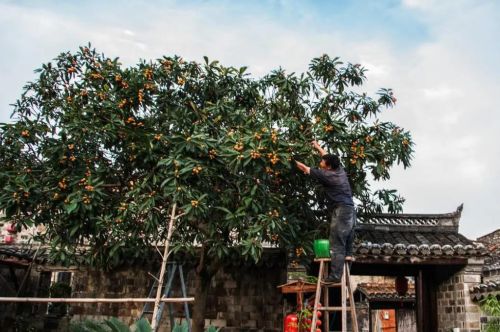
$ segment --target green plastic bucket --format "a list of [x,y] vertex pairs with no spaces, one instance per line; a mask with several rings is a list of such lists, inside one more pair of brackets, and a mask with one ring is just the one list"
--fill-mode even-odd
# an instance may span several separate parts
[[313,250],[314,248],[315,257],[318,258],[330,258],[330,249],[329,240],[327,239],[319,239],[314,241]]

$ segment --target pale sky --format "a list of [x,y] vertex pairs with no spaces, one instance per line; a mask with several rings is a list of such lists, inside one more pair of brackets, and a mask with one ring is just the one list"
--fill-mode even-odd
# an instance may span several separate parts
[[8,122],[12,111],[11,104],[19,97],[24,83],[35,79],[34,70],[64,51],[72,51],[89,42],[109,57],[120,57],[125,65],[135,64],[141,59],[155,59],[163,55],[179,55],[186,59],[201,62],[204,56],[221,61],[224,65],[247,66],[253,75],[260,76],[280,66],[288,71],[303,72],[312,58],[326,53],[332,56],[340,56],[345,62],[360,63],[369,69],[367,83],[362,89],[372,94],[380,87],[393,88],[398,101],[396,107],[386,112],[384,117],[411,131],[417,146],[412,168],[394,170],[391,181],[382,186],[397,189],[406,198],[405,213],[453,213],[459,204],[465,203],[459,231],[472,239],[500,228],[500,207],[497,196],[500,189],[500,178],[495,172],[499,170],[500,114],[497,99],[500,95],[500,0],[328,0],[320,1],[280,0],[252,1],[218,0],[82,1],[46,1],[0,0],[0,122]]

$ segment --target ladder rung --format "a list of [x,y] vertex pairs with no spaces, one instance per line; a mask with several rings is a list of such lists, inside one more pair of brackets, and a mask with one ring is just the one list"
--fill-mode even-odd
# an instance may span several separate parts
[[334,287],[342,287],[342,283],[329,283],[322,281],[321,282],[322,287],[329,287],[327,288]]
[[[158,289],[159,286],[155,285],[151,287],[153,288],[151,289]],[[167,286],[163,285],[162,284],[161,288],[165,288]]]
[[317,309],[317,310],[324,311],[342,311],[342,307],[340,306],[337,306],[333,307],[322,307]]
[[153,314],[153,311],[144,311],[143,314]]
[[314,262],[331,262],[331,258],[316,258],[315,257]]

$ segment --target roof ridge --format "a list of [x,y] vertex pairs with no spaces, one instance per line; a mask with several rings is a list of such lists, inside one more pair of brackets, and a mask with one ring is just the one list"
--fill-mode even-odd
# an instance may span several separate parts
[[358,223],[362,226],[382,226],[386,227],[389,226],[420,227],[418,228],[433,226],[437,226],[449,231],[458,232],[459,222],[463,208],[463,203],[454,212],[438,214],[403,214],[381,213],[361,213],[357,215]]
[[424,214],[418,213],[362,213],[358,214],[358,217],[365,217],[396,218],[426,218],[430,219],[439,218],[439,219],[446,218],[460,217],[463,210],[463,204],[459,205],[455,211],[447,213]]

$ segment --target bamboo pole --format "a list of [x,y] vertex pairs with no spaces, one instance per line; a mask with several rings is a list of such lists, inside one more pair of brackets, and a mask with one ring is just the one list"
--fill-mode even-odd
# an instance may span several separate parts
[[[0,297],[0,302],[19,302],[42,303],[50,302],[55,303],[139,303],[154,302],[158,299],[150,298],[48,298],[26,297]],[[178,298],[171,298],[161,297],[160,302],[176,303],[189,302],[194,302],[194,297]]]
[[173,231],[173,224],[175,219],[176,207],[177,203],[174,202],[169,222],[166,243],[165,241],[164,251],[162,257],[162,263],[158,282],[158,286],[156,296],[154,303],[154,308],[152,318],[152,322],[151,327],[153,331],[156,331],[158,323],[157,321],[157,317],[161,301],[162,291],[163,291],[162,286],[163,285],[165,272],[168,258],[170,241]]

